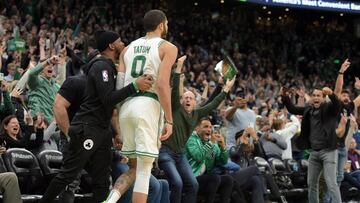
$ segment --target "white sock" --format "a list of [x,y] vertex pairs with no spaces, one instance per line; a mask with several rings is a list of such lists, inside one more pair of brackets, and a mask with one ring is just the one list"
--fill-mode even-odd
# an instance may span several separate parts
[[120,199],[121,195],[117,190],[113,189],[113,191],[112,189],[106,201],[104,202],[109,203],[115,203]]

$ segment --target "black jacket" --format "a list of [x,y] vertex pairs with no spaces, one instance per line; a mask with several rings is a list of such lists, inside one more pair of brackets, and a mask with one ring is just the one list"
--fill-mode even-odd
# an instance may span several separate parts
[[243,168],[248,167],[254,165],[255,161],[255,157],[263,157],[261,158],[267,159],[266,154],[265,156],[264,150],[260,141],[257,141],[259,142],[253,144],[253,148],[252,150],[246,149],[250,146],[242,143],[238,145],[231,147],[229,151],[231,160],[239,165]]
[[[318,108],[320,108],[322,131],[324,131],[328,139],[328,144],[327,149],[336,149],[337,147],[336,142],[337,144],[336,126],[337,128],[337,117],[340,113],[341,105],[340,101],[335,94],[331,94],[333,95],[329,95],[331,102],[325,102]],[[296,140],[296,146],[300,149],[311,149],[310,138],[310,128],[311,124],[310,123],[311,119],[310,118],[313,107],[312,105],[301,107],[294,106],[291,102],[289,97],[283,95],[282,101],[290,113],[297,115],[302,115],[303,117],[301,124],[301,132],[300,136]]]
[[86,83],[85,94],[83,102],[80,107],[80,110],[76,114],[72,122],[74,124],[93,124],[98,125],[106,127],[110,126],[111,117],[116,104],[117,104],[136,93],[136,89],[132,83],[123,88],[119,90],[115,90],[117,71],[114,63],[109,59],[102,57],[98,57],[89,62],[89,68]]
[[0,140],[1,139],[5,140],[6,144],[5,145],[6,149],[13,148],[25,148],[29,150],[34,149],[40,147],[43,143],[43,137],[44,133],[43,129],[37,129],[36,132],[36,139],[34,140],[30,140],[32,133],[34,133],[34,127],[32,126],[27,126],[26,124],[24,132],[16,138],[19,138],[16,140],[6,133],[5,133],[0,136]]

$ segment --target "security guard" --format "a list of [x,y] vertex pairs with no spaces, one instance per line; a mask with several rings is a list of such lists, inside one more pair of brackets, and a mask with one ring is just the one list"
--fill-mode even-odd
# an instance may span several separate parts
[[93,196],[91,202],[100,202],[106,199],[109,187],[110,166],[112,158],[111,154],[112,136],[110,125],[113,111],[116,104],[124,100],[136,92],[148,90],[152,86],[152,81],[145,77],[140,77],[133,83],[119,90],[115,90],[116,77],[117,73],[114,61],[118,59],[124,45],[120,38],[119,34],[111,31],[106,31],[102,30],[95,33],[95,38],[97,42],[97,49],[101,52],[101,56],[96,58],[89,62],[89,69],[86,84],[85,99],[81,106],[79,111],[73,119],[68,134],[71,139],[69,149],[69,156],[65,157],[64,163],[60,172],[51,182],[41,201],[43,203],[48,203],[54,200],[57,195],[70,183],[75,179],[84,167],[92,178],[93,184]]

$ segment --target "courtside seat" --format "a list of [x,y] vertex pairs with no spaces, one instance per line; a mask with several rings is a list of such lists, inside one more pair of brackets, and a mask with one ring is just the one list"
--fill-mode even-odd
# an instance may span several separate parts
[[303,172],[302,171],[301,167],[301,163],[295,160],[289,159],[284,161],[287,169],[287,171],[291,173],[291,178],[295,187],[302,188],[306,188],[307,186],[307,179],[306,181],[307,174]]
[[300,164],[295,160],[291,159],[286,159],[288,160],[284,160],[285,166],[286,166],[286,170],[289,172],[299,172],[300,168]]
[[270,158],[269,161],[271,167],[275,173],[279,173],[281,172],[283,174],[288,174],[288,173],[287,169],[283,161],[279,159],[275,158]]
[[43,179],[42,172],[40,168],[37,160],[35,156],[29,151],[25,149],[19,148],[12,148],[7,150],[4,156],[5,165],[9,172],[14,172],[18,177],[21,194],[30,194],[34,195],[43,194],[46,187],[43,183]]
[[44,177],[46,177],[46,179],[50,180],[57,175],[62,165],[62,162],[63,156],[61,152],[54,150],[45,150],[41,152],[40,152],[37,157],[39,162],[40,167],[42,170]]
[[[306,197],[307,193],[307,188],[302,186],[299,187],[298,185],[293,183],[293,180],[294,174],[298,173],[291,170],[289,172],[289,167],[293,167],[292,163],[293,164],[296,164],[292,161],[287,161],[289,165],[285,164],[282,160],[274,158],[270,158],[269,161],[271,168],[275,171],[274,176],[275,179],[278,179],[278,181],[282,180],[283,184],[289,186],[289,188],[280,188],[280,193],[284,195],[287,199],[294,197]],[[284,184],[287,182],[289,184]],[[278,185],[280,187],[279,182]]]
[[261,172],[266,173],[273,173],[273,171],[270,165],[269,164],[264,158],[260,157],[255,157],[254,160],[255,160],[255,164],[259,169]]

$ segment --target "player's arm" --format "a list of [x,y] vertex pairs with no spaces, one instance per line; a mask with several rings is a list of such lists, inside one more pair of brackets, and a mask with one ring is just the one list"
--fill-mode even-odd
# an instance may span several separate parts
[[58,93],[55,98],[54,104],[53,106],[54,116],[60,130],[61,130],[67,137],[70,124],[69,118],[68,116],[67,109],[70,107],[71,103],[60,94]]
[[126,52],[128,47],[124,48],[119,57],[119,64],[117,68],[117,77],[116,86],[116,90],[118,90],[124,87],[125,71],[126,71],[124,59],[125,52]]
[[111,119],[112,126],[115,131],[114,143],[114,147],[115,147],[119,149],[123,148],[122,147],[122,143],[123,143],[121,134],[120,129],[120,125],[119,120],[118,113],[117,109],[115,109],[113,110],[112,121]]
[[116,81],[113,76],[115,74],[112,67],[107,64],[108,63],[103,61],[99,61],[94,63],[92,68],[90,69],[88,77],[94,79],[97,92],[101,101],[104,106],[113,106],[121,102],[132,95],[138,91],[143,91],[148,90],[151,86],[153,82],[144,77],[138,77],[135,82],[131,83],[125,87],[124,87],[119,90],[114,91],[114,88]]
[[[171,69],[176,60],[178,51],[177,47],[169,43],[163,43],[159,49],[159,53],[162,60],[160,64],[157,82],[159,101],[164,111],[165,117],[166,122],[164,128],[167,132],[162,136],[161,140],[166,140],[172,133],[172,126],[173,120],[172,115],[171,102],[170,79]],[[178,99],[180,98],[175,98]]]

